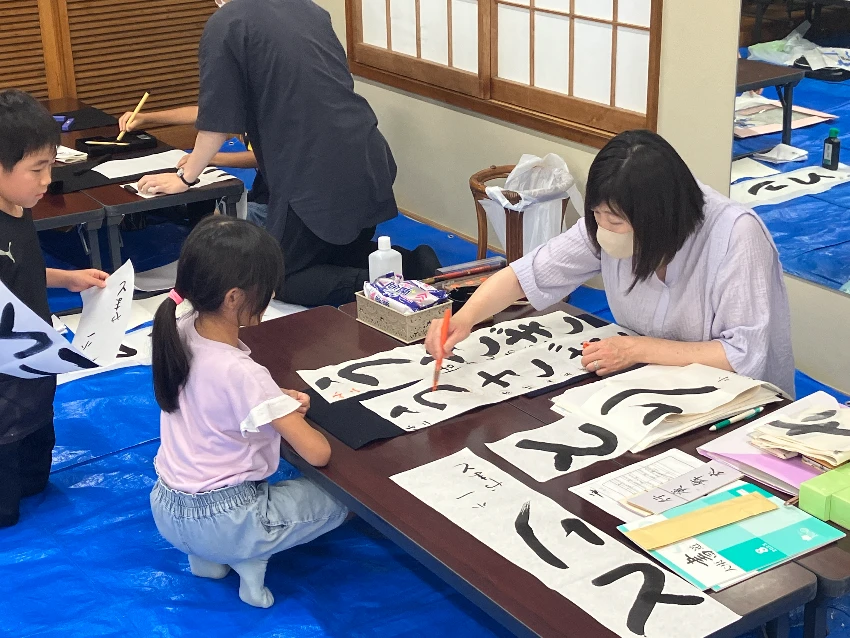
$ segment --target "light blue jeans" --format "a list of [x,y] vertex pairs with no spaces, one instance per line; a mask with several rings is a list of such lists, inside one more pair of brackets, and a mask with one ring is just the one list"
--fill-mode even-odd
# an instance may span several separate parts
[[264,228],[266,224],[268,205],[255,202],[247,202],[247,220],[260,227]]
[[226,565],[254,559],[266,560],[274,554],[311,540],[339,526],[345,520],[348,509],[304,476],[274,484],[250,481],[234,486],[196,494],[190,494],[172,490],[159,479],[153,488],[150,498],[154,520],[161,535],[179,550],[215,563]]

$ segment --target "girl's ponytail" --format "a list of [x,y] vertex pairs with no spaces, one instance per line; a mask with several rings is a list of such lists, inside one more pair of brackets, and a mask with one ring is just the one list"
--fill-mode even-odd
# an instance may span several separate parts
[[188,378],[190,367],[189,357],[178,331],[176,315],[177,303],[173,296],[169,296],[160,305],[155,315],[152,332],[152,365],[154,392],[157,402],[163,411],[169,413],[174,412],[179,408],[178,399],[179,393]]

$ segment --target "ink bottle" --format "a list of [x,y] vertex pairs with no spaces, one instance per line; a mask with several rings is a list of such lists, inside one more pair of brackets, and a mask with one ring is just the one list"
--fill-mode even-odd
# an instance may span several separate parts
[[822,166],[830,170],[837,170],[839,165],[840,145],[840,141],[838,138],[839,132],[839,128],[831,128],[828,136],[824,141]]

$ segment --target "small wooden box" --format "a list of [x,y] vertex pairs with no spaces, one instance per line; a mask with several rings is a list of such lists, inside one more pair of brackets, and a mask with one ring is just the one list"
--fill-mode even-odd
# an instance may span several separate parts
[[448,299],[428,308],[406,315],[372,300],[365,296],[363,292],[356,292],[357,320],[397,339],[406,344],[421,340],[426,336],[429,324],[434,319],[440,318],[444,315],[446,307],[452,302]]

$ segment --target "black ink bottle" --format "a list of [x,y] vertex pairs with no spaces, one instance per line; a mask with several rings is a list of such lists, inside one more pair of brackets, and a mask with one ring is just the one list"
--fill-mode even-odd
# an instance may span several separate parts
[[840,141],[838,138],[839,132],[839,128],[830,128],[829,135],[824,142],[822,167],[831,170],[837,170],[839,165],[840,145]]

